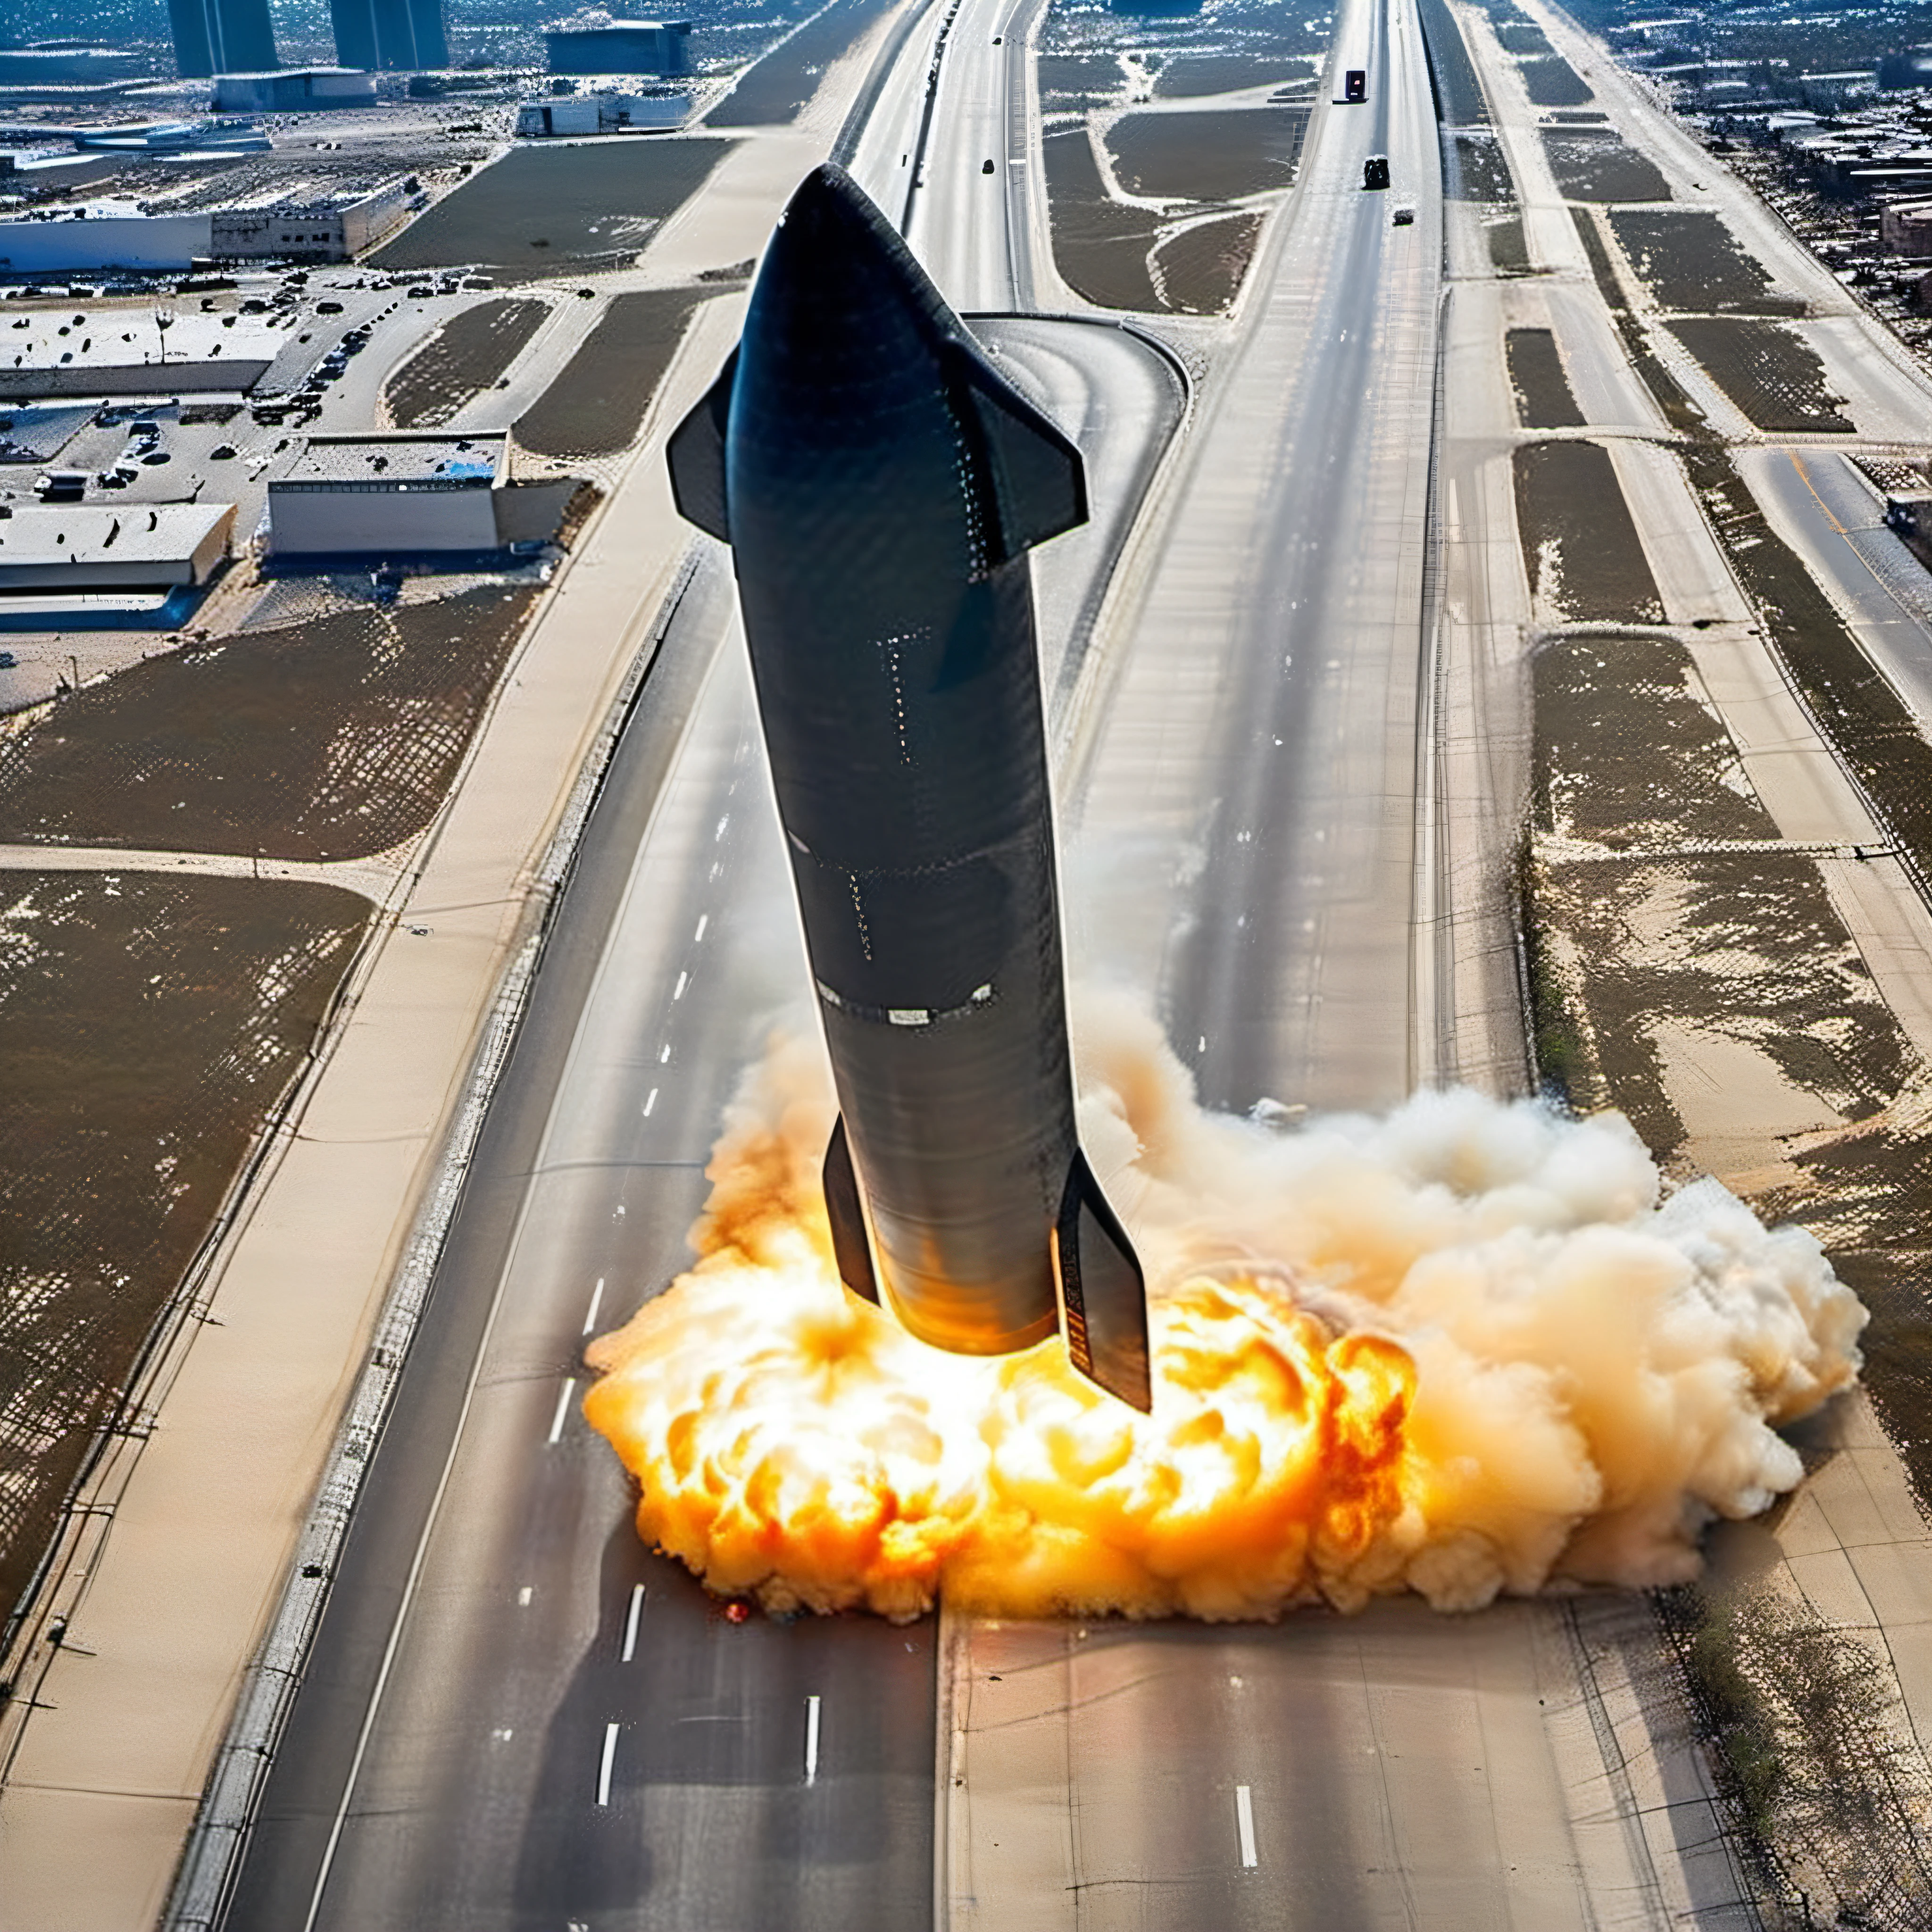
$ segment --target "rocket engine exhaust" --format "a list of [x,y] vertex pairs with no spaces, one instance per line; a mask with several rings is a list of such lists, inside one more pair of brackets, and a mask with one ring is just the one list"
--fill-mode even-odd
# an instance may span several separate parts
[[1144,1283],[1139,1260],[1078,1144],[1066,1023],[1053,825],[1028,550],[1086,520],[1085,478],[1078,451],[992,367],[880,213],[840,169],[827,164],[807,177],[782,216],[754,285],[741,342],[712,389],[670,440],[672,485],[682,514],[732,547],[758,704],[840,1108],[823,1160],[822,1187],[839,1275],[852,1292],[890,1309],[913,1336],[960,1354],[1010,1354],[1060,1331],[1075,1366],[1109,1393],[1144,1412],[1152,1402]]

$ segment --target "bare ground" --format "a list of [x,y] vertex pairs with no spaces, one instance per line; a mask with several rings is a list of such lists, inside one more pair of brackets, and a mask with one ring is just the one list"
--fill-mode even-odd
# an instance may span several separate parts
[[1305,107],[1263,107],[1126,115],[1115,122],[1106,136],[1117,174],[1128,192],[1152,199],[1223,202],[1287,188],[1292,182],[1309,117]]
[[1547,428],[1582,426],[1585,420],[1572,393],[1552,332],[1546,328],[1517,328],[1506,331],[1505,352],[1520,422],[1527,428]]
[[634,290],[614,296],[604,316],[541,397],[513,425],[516,442],[535,453],[564,458],[608,456],[626,449],[638,435],[647,408],[703,293],[692,289]]
[[1601,202],[1665,202],[1672,198],[1666,178],[1652,161],[1612,131],[1550,131],[1544,134],[1544,142],[1553,173],[1563,193],[1570,199]]
[[0,1279],[0,1611],[14,1604],[26,1585],[93,1434],[113,1420],[119,1396],[153,1324],[207,1232],[247,1150],[310,1048],[370,912],[361,897],[326,886],[208,877],[16,872],[0,876],[0,1143],[7,1150],[0,1190],[8,1231]]
[[452,318],[389,378],[383,394],[390,415],[399,428],[415,428],[443,422],[502,375],[538,328],[549,313],[548,304],[533,299],[503,298],[480,303]]
[[236,635],[212,649],[152,658],[62,701],[0,742],[0,842],[226,852],[311,861],[365,857],[392,848],[424,827],[439,807],[532,604],[532,589],[490,586],[437,602],[345,609],[307,623]]
[[1607,218],[1618,244],[1660,308],[1689,314],[1733,314],[1771,316],[1802,314],[1807,306],[1801,298],[1777,292],[1762,266],[1743,248],[1719,214],[1707,211],[1623,208],[1612,211]]
[[1672,323],[1671,329],[1727,396],[1759,429],[1776,432],[1855,432],[1856,425],[1838,410],[1845,399],[1830,392],[1823,364],[1811,348],[1788,328],[1776,322],[1722,318],[1682,318]]
[[511,278],[539,279],[586,269],[632,264],[654,230],[698,190],[731,145],[721,138],[668,136],[518,147],[475,174],[371,256],[372,266],[390,271],[476,265]]
[[1660,622],[1664,614],[1656,586],[1608,453],[1594,443],[1579,441],[1529,444],[1514,452],[1515,491],[1520,534],[1532,590],[1572,620]]

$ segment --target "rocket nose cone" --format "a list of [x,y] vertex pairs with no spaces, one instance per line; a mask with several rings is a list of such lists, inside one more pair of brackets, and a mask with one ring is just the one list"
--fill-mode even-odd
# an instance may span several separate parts
[[814,169],[794,194],[770,245],[754,290],[745,329],[746,349],[772,375],[807,384],[870,383],[884,369],[910,374],[911,367],[934,354],[942,341],[961,333],[958,322],[885,216],[843,170],[830,163]]

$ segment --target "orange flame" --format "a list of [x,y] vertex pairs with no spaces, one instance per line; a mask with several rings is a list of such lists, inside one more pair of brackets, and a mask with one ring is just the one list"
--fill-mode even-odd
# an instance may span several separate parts
[[1466,1095],[1422,1096],[1384,1122],[1342,1121],[1292,1138],[1200,1112],[1178,1066],[1139,1021],[1116,1044],[1102,1106],[1083,1123],[1089,1146],[1106,1148],[1151,1271],[1155,1412],[1142,1418],[1078,1378],[1057,1339],[1005,1358],[960,1358],[926,1347],[841,1286],[817,1177],[831,1113],[817,1055],[794,1043],[774,1052],[715,1151],[696,1265],[587,1354],[601,1373],[584,1408],[639,1483],[638,1532],[724,1595],[754,1595],[772,1612],[860,1608],[904,1620],[946,1600],[976,1614],[1270,1618],[1315,1600],[1351,1610],[1376,1592],[1414,1588],[1442,1607],[1466,1607],[1567,1574],[1647,1583],[1692,1574],[1697,1527],[1713,1514],[1750,1514],[1798,1480],[1798,1459],[1768,1425],[1806,1412],[1855,1374],[1864,1312],[1798,1230],[1770,1233],[1713,1183],[1659,1202],[1656,1172],[1620,1120],[1579,1124]]

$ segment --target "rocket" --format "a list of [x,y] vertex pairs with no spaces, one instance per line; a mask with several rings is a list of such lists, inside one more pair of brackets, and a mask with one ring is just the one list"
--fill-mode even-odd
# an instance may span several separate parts
[[740,341],[712,388],[669,440],[673,493],[682,514],[731,548],[762,727],[841,1112],[824,1160],[824,1188],[841,1278],[928,1344],[986,1355],[1028,1348],[1060,1329],[1073,1364],[1106,1390],[1144,1412],[1151,1401],[1143,1272],[1078,1142],[1066,1022],[1052,812],[1028,550],[1086,520],[1085,474],[1077,450],[988,360],[884,216],[839,167],[826,164],[806,178],[782,216],[754,286]]

